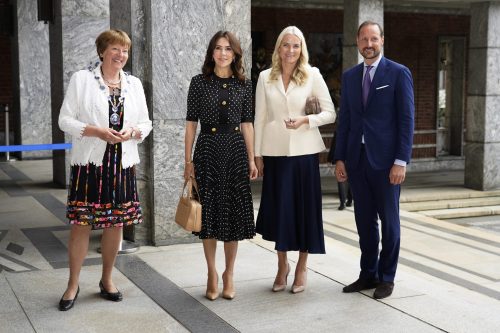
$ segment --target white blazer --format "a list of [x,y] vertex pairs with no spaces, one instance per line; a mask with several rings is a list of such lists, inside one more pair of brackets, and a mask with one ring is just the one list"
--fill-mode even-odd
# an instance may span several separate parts
[[[334,122],[336,116],[333,103],[324,79],[317,68],[308,66],[308,79],[301,87],[291,81],[286,92],[281,76],[275,81],[269,81],[271,68],[261,72],[257,84],[255,110],[255,156],[294,156],[318,153],[326,149],[318,127],[322,125]],[[314,115],[308,115],[310,125],[303,125],[297,129],[287,129],[283,120],[305,115],[305,104],[308,96],[314,96],[318,98],[321,108],[321,113]]]
[[[73,74],[70,80],[60,112],[58,123],[61,130],[72,136],[71,165],[85,165],[89,162],[101,167],[107,143],[99,138],[95,137],[82,136],[84,130],[87,125],[92,125],[100,127],[109,127],[109,106],[108,102],[109,90],[103,80],[99,63],[97,67],[79,71]],[[132,139],[122,143],[122,168],[128,168],[140,162],[137,145],[145,139],[153,128],[149,116],[143,87],[139,79],[121,71],[121,93],[124,98],[124,121],[123,128],[135,127],[141,132],[141,140]]]

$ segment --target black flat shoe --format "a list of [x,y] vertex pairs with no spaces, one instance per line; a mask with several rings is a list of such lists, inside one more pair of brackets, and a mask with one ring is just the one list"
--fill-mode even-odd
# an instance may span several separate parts
[[60,311],[67,311],[71,309],[74,305],[76,301],[80,290],[78,285],[78,289],[76,294],[74,298],[73,299],[65,300],[63,299],[64,295],[64,294],[59,303],[59,307],[58,307]]
[[346,204],[347,207],[351,207],[352,205],[352,201],[347,201]]
[[344,206],[343,204],[339,206],[338,209],[339,210],[344,210],[345,208],[345,204]]
[[101,279],[101,281],[99,283],[100,292],[100,296],[105,299],[108,300],[116,302],[122,301],[123,300],[123,296],[121,292],[120,291],[114,292],[116,293],[111,293],[105,290],[104,286]]

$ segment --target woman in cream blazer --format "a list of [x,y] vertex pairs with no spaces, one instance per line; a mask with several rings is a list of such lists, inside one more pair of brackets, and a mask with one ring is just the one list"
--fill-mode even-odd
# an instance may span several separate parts
[[[284,29],[278,37],[272,59],[272,68],[261,72],[257,83],[255,115],[255,149],[256,163],[260,176],[264,176],[261,201],[256,228],[263,238],[275,242],[275,248],[278,252],[278,271],[272,290],[281,291],[285,289],[290,268],[287,258],[287,251],[300,251],[291,292],[297,293],[305,290],[307,275],[307,261],[308,253],[325,253],[322,217],[321,188],[318,153],[326,149],[318,127],[335,121],[334,106],[327,87],[318,69],[309,66],[307,46],[302,32],[296,27],[291,26]],[[312,96],[318,97],[321,108],[321,114],[305,115],[306,98]]]

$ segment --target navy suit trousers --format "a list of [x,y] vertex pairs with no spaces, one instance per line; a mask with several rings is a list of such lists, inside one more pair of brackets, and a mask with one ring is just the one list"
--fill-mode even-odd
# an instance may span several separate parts
[[[361,259],[360,264],[361,268],[360,279],[378,279],[385,282],[393,282],[395,275],[398,261],[400,245],[400,225],[399,208],[400,186],[390,184],[389,175],[391,169],[379,170],[373,170],[367,158],[365,148],[361,149],[359,162],[355,168],[351,168],[347,165],[348,176],[354,199],[354,207],[356,224],[358,232],[361,252]],[[379,256],[379,245],[380,241],[378,219],[381,221],[382,249]]]

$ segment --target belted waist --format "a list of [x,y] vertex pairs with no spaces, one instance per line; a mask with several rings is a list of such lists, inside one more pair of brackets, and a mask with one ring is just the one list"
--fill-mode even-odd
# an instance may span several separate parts
[[220,133],[224,134],[231,133],[235,133],[240,132],[240,124],[236,123],[232,123],[234,124],[218,124],[214,125],[206,124],[201,124],[201,133],[208,134],[216,134]]

